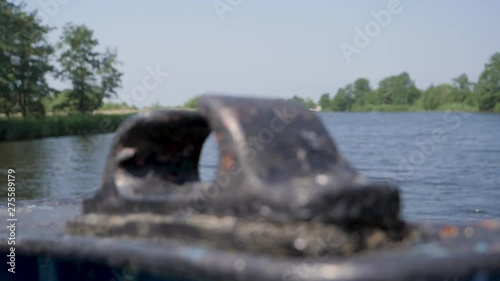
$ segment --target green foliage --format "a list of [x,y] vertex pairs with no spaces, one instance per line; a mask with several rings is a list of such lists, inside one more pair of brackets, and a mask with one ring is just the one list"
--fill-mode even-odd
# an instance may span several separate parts
[[496,103],[496,104],[494,108],[494,112],[496,112],[500,113],[500,103]]
[[113,132],[117,127],[130,114],[122,115],[89,115],[73,114],[71,115],[62,115],[48,116],[44,118],[21,118],[17,117],[7,118],[0,118],[0,141],[10,141],[69,135],[85,135],[99,133],[104,133]]
[[406,105],[410,105],[414,104],[416,100],[420,97],[420,91],[416,87],[410,77],[408,73],[404,72],[399,75],[389,77],[384,79],[379,83],[379,87],[376,93],[377,98],[376,101],[377,104],[389,104]]
[[[322,94],[318,102],[322,111],[379,111],[383,112],[402,111],[422,111],[427,110],[471,112],[481,110],[500,112],[500,52],[492,56],[477,84],[472,83],[466,74],[462,74],[452,80],[452,84],[445,83],[435,86],[430,86],[425,92],[418,89],[408,73],[404,72],[398,75],[388,77],[380,81],[378,89],[372,89],[369,80],[365,78],[360,78],[338,90],[335,96],[331,97],[329,93]],[[292,100],[299,102],[310,108],[315,108],[316,104],[309,98],[293,96]],[[188,108],[196,108],[200,97],[196,97],[185,103],[183,107]]]
[[422,98],[422,105],[425,110],[435,110],[441,105],[454,102],[454,96],[455,88],[448,84],[442,84],[436,87],[432,86],[423,93]]
[[34,115],[44,115],[45,111],[41,101],[43,97],[49,94],[51,90],[48,85],[46,79],[46,75],[54,69],[49,62],[49,57],[53,52],[53,48],[47,42],[46,38],[50,29],[42,25],[33,12],[29,13],[24,11],[25,6],[11,3],[4,0],[0,0],[0,110],[8,116],[16,112],[20,111],[23,116]]
[[353,98],[356,103],[357,104],[362,106],[362,105],[366,104],[373,103],[373,92],[370,85],[369,80],[368,80],[364,78],[360,78],[355,81],[353,87]]
[[331,99],[329,95],[329,93],[324,93],[320,98],[318,104],[321,108],[322,111],[328,111],[332,110],[332,103]]
[[447,103],[449,104],[444,104],[439,106],[436,110],[439,111],[444,111],[463,112],[474,112],[478,111],[478,107],[474,107],[464,103]]
[[350,84],[344,88],[339,89],[337,93],[333,99],[331,105],[331,109],[334,111],[350,111],[355,101],[354,98],[354,93],[353,89],[352,84]]
[[18,4],[4,0],[0,0],[0,111],[8,117],[19,112],[23,116],[43,116],[48,111],[68,111],[90,112],[101,107],[104,99],[116,95],[116,90],[120,87],[122,73],[117,70],[119,63],[116,50],[107,49],[104,53],[100,53],[95,50],[99,42],[93,37],[93,31],[84,26],[66,25],[57,47],[60,53],[57,60],[62,68],[56,73],[58,78],[72,82],[72,88],[57,94],[49,87],[45,78],[56,69],[51,63],[50,58],[54,51],[54,47],[48,43],[47,38],[50,28],[42,25],[36,13],[26,11],[25,4]]
[[306,99],[301,97],[295,96],[293,96],[292,99],[293,100],[297,102],[301,103],[305,106],[309,108],[316,108],[316,103],[310,98],[306,98]]
[[421,98],[423,107],[423,109],[428,110],[435,110],[439,108],[443,108],[442,105],[462,104],[464,108],[471,108],[475,107],[475,98],[472,93],[469,87],[463,87],[460,83],[456,83],[457,79],[465,78],[467,81],[467,76],[462,75],[453,80],[455,81],[453,85],[447,84],[441,84],[436,87],[432,86],[423,93]]
[[374,112],[372,111],[379,112],[399,112],[414,111],[418,111],[418,108],[412,107],[414,106],[403,105],[381,104],[367,104],[363,105],[355,105],[353,106],[351,111],[360,112]]
[[474,86],[474,84],[473,83],[469,81],[467,74],[462,74],[456,78],[453,79],[453,84],[458,90],[466,92],[471,92]]
[[336,95],[331,100],[329,94],[323,94],[319,101],[323,111],[415,111],[428,110],[451,111],[461,111],[496,110],[496,104],[500,103],[500,53],[496,53],[491,59],[477,84],[471,82],[466,73],[454,78],[452,84],[445,83],[435,86],[430,86],[426,91],[419,91],[411,79],[408,73],[404,72],[398,75],[388,77],[380,81],[378,89],[372,89],[368,80],[364,78],[358,79],[353,83],[339,89]]
[[362,108],[369,104],[373,104],[374,95],[368,80],[364,78],[361,78],[356,80],[353,84],[349,84],[345,87],[339,89],[337,93],[333,98],[328,109],[336,111],[350,111],[354,108]]
[[70,112],[69,108],[66,107],[67,102],[69,98],[69,96],[72,90],[71,89],[67,89],[60,92],[57,92],[43,97],[41,101],[46,111],[49,112],[55,113],[60,112]]
[[68,24],[63,28],[63,33],[57,46],[60,51],[58,62],[63,66],[57,76],[64,80],[71,81],[72,85],[72,89],[68,94],[68,98],[62,106],[82,113],[91,112],[101,107],[105,98],[109,98],[116,95],[116,89],[120,87],[122,73],[115,68],[121,63],[117,59],[117,50],[107,49],[105,53],[100,53],[95,50],[98,45],[98,40],[94,38],[93,31],[83,25],[78,25]]
[[490,60],[485,66],[485,68],[480,77],[474,90],[474,91],[478,98],[479,109],[483,111],[490,111],[495,109],[496,104],[500,102],[500,53],[495,53],[490,59]]
[[184,103],[183,108],[196,109],[198,108],[198,105],[200,97],[198,96],[195,97],[190,99],[186,102]]
[[130,106],[124,102],[120,103],[116,103],[108,102],[110,103],[105,103],[98,109],[101,110],[135,110],[138,108],[135,106]]

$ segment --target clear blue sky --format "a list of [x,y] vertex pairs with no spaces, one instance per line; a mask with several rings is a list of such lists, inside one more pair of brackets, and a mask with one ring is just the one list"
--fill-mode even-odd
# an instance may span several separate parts
[[[298,95],[318,99],[321,94],[327,92],[335,94],[338,89],[360,77],[368,78],[374,88],[382,78],[407,70],[420,88],[449,81],[463,72],[475,82],[489,57],[500,50],[500,1],[493,0],[469,1],[446,0],[436,1],[400,0],[399,14],[392,14],[389,24],[381,28],[379,33],[348,62],[339,47],[343,41],[354,46],[355,28],[363,29],[374,18],[370,11],[387,10],[389,0],[374,1],[292,0],[271,1],[265,0],[156,0],[85,1],[69,0],[27,0],[28,9],[37,9],[47,14],[47,24],[58,28],[50,37],[53,42],[58,38],[62,26],[69,21],[86,25],[93,29],[102,46],[117,46],[123,66],[123,88],[119,90],[119,99],[131,101],[131,92],[142,85],[147,66],[169,73],[167,78],[147,92],[146,99],[133,98],[140,107],[159,101],[163,105],[179,105],[189,98],[205,92],[219,92],[261,96],[288,97]],[[217,3],[235,3],[231,11],[224,12],[222,21],[213,4]],[[58,3],[65,3],[48,9],[43,3]],[[52,84],[62,88],[59,82]]]

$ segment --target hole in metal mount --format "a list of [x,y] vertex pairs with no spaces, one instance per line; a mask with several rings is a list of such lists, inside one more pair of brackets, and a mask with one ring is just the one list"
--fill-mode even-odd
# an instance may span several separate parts
[[201,182],[211,182],[215,180],[218,166],[219,166],[219,148],[216,142],[215,137],[215,133],[212,131],[205,141],[201,152],[200,159],[198,166],[199,173]]

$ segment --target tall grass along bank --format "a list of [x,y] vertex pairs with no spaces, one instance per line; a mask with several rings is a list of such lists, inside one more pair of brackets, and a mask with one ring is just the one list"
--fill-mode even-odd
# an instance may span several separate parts
[[42,118],[0,117],[0,141],[11,141],[37,139],[39,138],[72,135],[91,135],[105,133],[114,132],[121,122],[132,114],[110,115],[99,114],[93,115],[74,114],[70,115],[59,115],[49,116]]

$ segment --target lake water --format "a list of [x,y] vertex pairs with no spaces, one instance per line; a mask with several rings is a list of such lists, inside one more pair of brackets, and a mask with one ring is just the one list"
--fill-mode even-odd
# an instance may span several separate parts
[[[359,172],[374,181],[391,181],[400,187],[403,196],[403,214],[406,218],[453,222],[471,219],[500,218],[500,114],[460,113],[319,113],[321,118],[343,154]],[[17,199],[58,199],[91,196],[99,184],[105,160],[113,134],[85,137],[65,137],[19,142],[0,143],[0,169],[16,169]],[[218,153],[212,136],[205,144],[200,163],[200,171],[203,179],[207,180],[214,176]],[[6,193],[0,196],[4,200]]]

